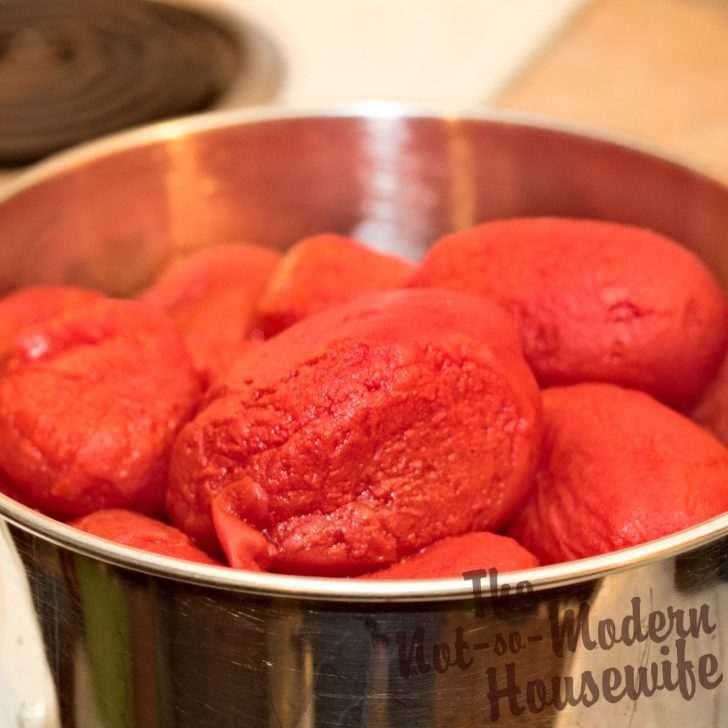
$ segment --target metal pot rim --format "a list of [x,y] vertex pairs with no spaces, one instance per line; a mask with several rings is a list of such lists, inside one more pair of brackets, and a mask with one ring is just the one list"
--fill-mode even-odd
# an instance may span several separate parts
[[79,144],[68,150],[57,153],[33,165],[4,184],[0,192],[0,204],[31,187],[67,170],[105,156],[158,142],[181,138],[192,134],[241,125],[307,118],[352,118],[378,120],[390,118],[417,118],[450,121],[469,121],[524,126],[590,139],[593,141],[624,148],[677,165],[724,185],[724,181],[718,179],[694,160],[637,137],[625,133],[531,112],[491,108],[476,110],[450,105],[427,106],[395,101],[370,100],[319,106],[292,104],[281,106],[259,106],[199,113],[141,126],[136,128],[107,135],[99,139]]
[[[386,581],[355,579],[305,577],[250,572],[189,562],[124,546],[93,536],[43,515],[0,493],[0,515],[22,529],[79,554],[146,574],[235,592],[292,598],[355,602],[404,602],[460,599],[472,596],[472,582],[462,578]],[[87,143],[56,155],[14,178],[0,190],[0,204],[44,181],[72,168],[101,157],[153,143],[226,127],[296,118],[333,117],[367,119],[417,118],[514,124],[558,132],[624,148],[668,162],[701,174],[694,163],[623,135],[527,113],[492,109],[477,111],[446,108],[427,108],[394,102],[366,101],[328,107],[258,107],[200,114],[146,126]],[[697,526],[651,542],[590,558],[505,574],[500,579],[501,584],[526,581],[537,591],[602,578],[608,574],[634,568],[645,562],[659,561],[707,544],[728,534],[728,517],[728,512]],[[489,586],[483,583],[483,595],[489,595]]]
[[[6,495],[0,494],[0,515],[22,529],[76,553],[118,566],[158,577],[167,578],[224,590],[270,596],[329,601],[368,602],[393,602],[438,601],[473,596],[473,582],[462,578],[378,581],[361,579],[309,577],[250,572],[219,566],[209,566],[165,556],[121,545],[86,533],[42,514],[18,503]],[[677,556],[692,549],[703,546],[728,535],[728,512],[696,526],[651,542],[594,557],[499,575],[498,586],[513,585],[526,581],[536,591],[599,579],[610,574],[635,568],[643,564]],[[488,597],[490,590],[486,579],[481,592]]]

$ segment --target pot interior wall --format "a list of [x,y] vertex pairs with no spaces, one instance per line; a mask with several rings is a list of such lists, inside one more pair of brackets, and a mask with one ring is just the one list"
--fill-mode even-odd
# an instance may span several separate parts
[[698,252],[724,282],[728,280],[728,191],[719,184],[678,165],[614,144],[553,129],[518,125],[506,121],[392,116],[295,117],[196,130],[188,134],[184,121],[162,126],[141,143],[124,147],[123,136],[118,151],[79,162],[18,193],[0,205],[0,288],[42,282],[65,282],[95,286],[116,294],[129,293],[145,283],[174,252],[212,243],[245,240],[283,249],[305,235],[328,231],[355,235],[377,248],[416,258],[441,234],[493,218],[526,215],[561,215],[602,218],[650,227],[671,236]]

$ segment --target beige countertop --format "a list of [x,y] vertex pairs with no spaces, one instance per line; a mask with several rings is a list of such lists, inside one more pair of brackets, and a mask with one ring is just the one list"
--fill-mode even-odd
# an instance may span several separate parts
[[496,100],[499,105],[557,116],[610,128],[649,140],[668,150],[693,160],[700,167],[728,181],[728,0],[593,0],[579,12],[540,55]]

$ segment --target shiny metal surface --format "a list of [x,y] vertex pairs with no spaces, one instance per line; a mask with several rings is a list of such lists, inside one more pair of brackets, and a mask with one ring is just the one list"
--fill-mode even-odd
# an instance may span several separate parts
[[[46,655],[45,669],[57,687],[59,719],[28,724],[77,727],[398,726],[686,726],[701,728],[728,725],[728,689],[724,678],[728,608],[728,515],[654,543],[584,561],[502,576],[496,591],[483,582],[482,600],[473,600],[472,581],[461,579],[391,583],[256,575],[185,563],[119,547],[57,524],[0,496],[3,527],[23,567],[6,558],[0,566],[16,591],[30,591]],[[387,104],[367,104],[323,113],[259,110],[212,115],[168,123],[126,134],[67,153],[18,178],[0,196],[0,286],[63,281],[99,286],[118,295],[140,287],[176,251],[211,243],[245,239],[283,248],[305,234],[327,230],[355,234],[377,247],[417,257],[439,234],[493,217],[546,214],[600,217],[649,226],[675,237],[698,252],[728,284],[728,188],[669,159],[628,146],[511,115],[436,115]],[[560,635],[572,615],[577,636],[566,648]],[[11,588],[0,597],[3,613],[12,614]],[[521,595],[507,600],[504,591],[521,581]]]

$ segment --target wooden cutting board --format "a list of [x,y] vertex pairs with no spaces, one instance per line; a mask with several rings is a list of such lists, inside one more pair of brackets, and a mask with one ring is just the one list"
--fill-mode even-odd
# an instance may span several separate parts
[[610,128],[646,139],[674,153],[685,156],[703,169],[728,180],[728,2],[724,0],[594,0],[581,10],[545,50],[496,100],[498,105],[548,114]]

